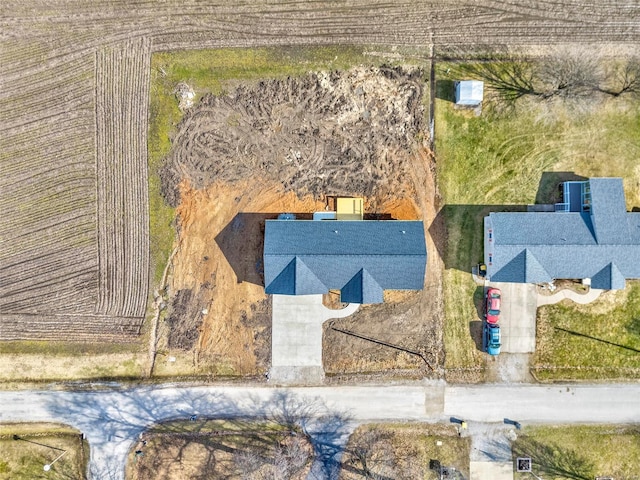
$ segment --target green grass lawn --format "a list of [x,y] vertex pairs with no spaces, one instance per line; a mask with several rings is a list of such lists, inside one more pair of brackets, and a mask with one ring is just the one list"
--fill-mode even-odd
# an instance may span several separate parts
[[438,184],[444,206],[442,212],[448,229],[448,241],[441,249],[446,268],[444,275],[446,367],[454,379],[461,371],[476,371],[484,365],[483,355],[470,335],[470,323],[479,321],[477,309],[482,297],[470,275],[471,266],[481,260],[483,255],[482,218],[490,211],[521,210],[529,203],[547,203],[553,201],[553,193],[558,182],[571,176],[567,172],[581,176],[623,176],[628,208],[640,205],[640,101],[623,98],[608,99],[593,109],[577,112],[559,105],[552,106],[523,100],[514,108],[508,108],[485,87],[485,100],[482,115],[454,109],[452,101],[454,79],[468,77],[460,72],[460,65],[440,63],[437,69],[437,96],[435,110],[436,151]]
[[[609,477],[619,480],[631,480],[640,478],[640,473],[638,459],[640,459],[640,431],[639,427],[615,426],[555,426],[553,427],[526,427],[512,446],[514,459],[518,457],[530,457],[532,461],[532,472],[546,480],[592,480],[598,476]],[[533,478],[529,473],[515,473],[514,480],[523,480]]]
[[537,336],[537,347],[533,366],[536,376],[542,380],[640,378],[640,281],[629,281],[625,291],[608,292],[590,305],[578,305],[565,301],[556,305],[541,307],[538,313]]
[[172,224],[175,216],[174,209],[166,204],[161,194],[161,185],[158,171],[171,147],[171,137],[182,117],[175,94],[175,87],[180,82],[186,82],[195,92],[197,101],[207,93],[220,94],[230,91],[238,84],[265,79],[301,75],[311,71],[346,69],[356,65],[409,64],[426,65],[426,52],[411,48],[395,49],[381,47],[325,46],[321,47],[289,47],[245,49],[237,48],[165,52],[154,54],[151,61],[150,120],[148,144],[150,235],[152,270],[155,283],[159,283],[174,241],[175,230]]
[[[80,432],[66,426],[46,424],[0,424],[0,480],[33,479],[47,479],[56,480],[81,479],[85,478],[86,464],[88,457],[88,445],[80,438]],[[50,470],[45,472],[43,467],[48,464],[52,464]]]
[[341,480],[368,478],[392,478],[437,480],[440,476],[430,468],[430,460],[438,460],[442,466],[454,467],[468,478],[469,470],[470,438],[459,438],[456,428],[450,425],[369,424],[358,427],[351,436],[342,459]]

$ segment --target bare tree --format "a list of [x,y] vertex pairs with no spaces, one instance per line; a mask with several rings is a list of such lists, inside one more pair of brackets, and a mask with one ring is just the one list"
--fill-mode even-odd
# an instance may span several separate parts
[[353,449],[349,452],[351,457],[350,463],[355,467],[358,468],[363,476],[368,479],[379,480],[384,480],[396,478],[396,469],[397,461],[391,444],[389,440],[390,434],[376,429],[368,429],[357,434],[354,444]]
[[541,95],[536,89],[534,85],[534,77],[535,79],[533,64],[521,58],[511,57],[499,62],[473,62],[462,66],[461,68],[464,73],[471,76],[481,78],[488,83],[490,87],[501,95],[507,102],[512,102],[524,96],[530,95],[537,96]]
[[257,476],[257,472],[261,469],[266,462],[264,458],[256,450],[239,450],[233,454],[233,464],[243,480],[255,480]]
[[280,479],[288,479],[292,477],[307,465],[311,453],[309,447],[309,443],[296,436],[297,437],[291,437],[277,446],[274,458],[275,472],[275,478]]
[[510,105],[522,97],[536,98],[543,101],[556,99],[572,102],[593,103],[604,94],[616,97],[626,93],[640,94],[640,57],[635,56],[616,61],[602,57],[583,47],[565,48],[557,49],[545,57],[532,59],[510,55],[505,55],[495,61],[471,61],[460,66],[461,73],[472,77],[482,79]]

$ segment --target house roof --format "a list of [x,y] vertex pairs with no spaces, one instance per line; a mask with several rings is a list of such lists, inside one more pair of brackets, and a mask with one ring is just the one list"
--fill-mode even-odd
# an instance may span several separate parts
[[589,212],[574,212],[489,213],[489,223],[492,231],[491,252],[491,260],[488,264],[487,275],[494,281],[540,283],[562,278],[592,278],[592,287],[607,289],[624,288],[624,278],[640,278],[640,213],[626,212],[621,178],[610,179],[598,178],[589,180],[588,185],[591,199]]
[[618,178],[594,178],[589,180],[589,184],[591,195],[591,217],[595,234],[599,244],[626,244],[633,243],[627,227],[627,214],[622,179]]
[[265,226],[264,266],[265,290],[268,294],[286,294],[293,295],[326,293],[330,289],[341,290],[342,301],[357,303],[382,303],[382,292],[386,289],[419,289],[423,287],[426,264],[426,251],[423,222],[417,221],[306,221],[267,220]]

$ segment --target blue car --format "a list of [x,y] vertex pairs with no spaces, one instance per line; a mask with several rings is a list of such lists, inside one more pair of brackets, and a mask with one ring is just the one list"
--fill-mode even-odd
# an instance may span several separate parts
[[501,339],[500,326],[491,324],[485,321],[484,325],[483,338],[483,342],[485,350],[489,355],[495,356],[500,354],[501,343]]

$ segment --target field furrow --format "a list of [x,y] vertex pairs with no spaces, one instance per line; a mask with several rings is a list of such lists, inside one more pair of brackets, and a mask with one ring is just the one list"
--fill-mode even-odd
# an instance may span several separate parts
[[7,340],[44,340],[74,342],[89,342],[102,341],[132,342],[137,340],[142,324],[142,319],[122,317],[88,315],[84,316],[70,315],[6,315],[0,314],[0,338]]
[[146,146],[150,60],[150,45],[146,39],[139,39],[103,49],[97,53],[96,76],[96,118],[98,193],[99,269],[99,296],[96,307],[96,313],[120,316],[144,316],[148,289],[148,214],[146,168]]
[[[95,215],[95,176],[93,128],[93,56],[66,59],[51,67],[47,75],[36,77],[27,76],[20,85],[3,79],[0,91],[0,153],[0,200],[4,213],[0,221],[0,236],[3,246],[0,252],[0,314],[51,312],[91,313],[97,291],[97,273]],[[13,61],[20,67],[20,57]],[[15,50],[26,55],[27,51]]]

